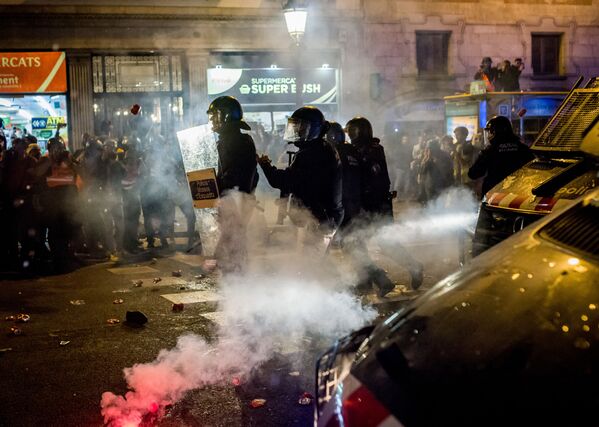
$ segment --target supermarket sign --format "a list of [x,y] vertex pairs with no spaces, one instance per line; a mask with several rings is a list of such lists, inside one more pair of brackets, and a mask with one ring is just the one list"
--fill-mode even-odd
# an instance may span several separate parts
[[6,52],[0,54],[0,93],[62,93],[67,91],[66,68],[66,56],[64,52]]
[[208,95],[211,100],[224,95],[236,97],[242,105],[277,105],[292,106],[296,104],[298,92],[301,92],[301,99],[304,104],[336,104],[338,96],[338,70],[330,68],[315,68],[302,70],[301,88],[298,88],[295,70],[291,69],[272,68],[266,69],[239,69],[213,68],[207,70]]

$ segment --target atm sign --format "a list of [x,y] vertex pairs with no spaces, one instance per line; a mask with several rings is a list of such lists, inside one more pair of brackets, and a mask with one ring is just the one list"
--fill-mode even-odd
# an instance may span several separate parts
[[55,116],[49,116],[51,117],[46,117],[32,118],[32,129],[38,129],[36,130],[45,129],[56,129],[59,123],[66,123],[65,117]]

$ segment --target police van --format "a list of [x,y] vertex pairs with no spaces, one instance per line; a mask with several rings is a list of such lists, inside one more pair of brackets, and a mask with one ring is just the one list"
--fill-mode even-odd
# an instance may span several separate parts
[[537,137],[531,147],[537,158],[511,174],[485,194],[480,209],[473,241],[472,251],[473,257],[524,228],[529,224],[548,214],[571,204],[576,199],[599,185],[599,78],[594,77],[581,87],[582,78],[580,78],[553,116]]

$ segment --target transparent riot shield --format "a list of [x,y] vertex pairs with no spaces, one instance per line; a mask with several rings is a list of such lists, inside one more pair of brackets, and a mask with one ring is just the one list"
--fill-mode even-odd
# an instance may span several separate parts
[[[217,168],[218,162],[218,156],[215,137],[210,125],[206,124],[182,130],[176,133],[182,156],[184,168],[186,173],[209,168]],[[215,215],[217,210],[213,208],[207,208],[205,209],[194,209],[196,218],[196,226],[199,231],[205,255],[213,253],[218,237],[218,229]]]

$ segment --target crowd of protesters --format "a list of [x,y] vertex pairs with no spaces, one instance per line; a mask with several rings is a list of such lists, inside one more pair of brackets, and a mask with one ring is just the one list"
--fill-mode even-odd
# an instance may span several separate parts
[[495,67],[490,57],[484,57],[479,68],[474,76],[474,80],[480,80],[484,81],[486,88],[488,92],[509,92],[520,91],[520,87],[519,78],[525,66],[521,58],[516,58],[513,64],[508,60],[503,60]]
[[[98,137],[85,134],[81,142],[82,148],[71,153],[60,135],[60,126],[54,136],[47,141],[47,150],[43,153],[34,136],[15,132],[8,138],[0,131],[0,219],[2,223],[0,241],[0,271],[28,271],[38,273],[64,272],[77,267],[82,259],[117,259],[123,254],[136,253],[159,245],[163,249],[169,248],[169,239],[174,236],[175,207],[179,207],[186,219],[188,244],[198,246],[194,212],[176,139],[161,136],[159,124],[140,119],[133,125],[127,136],[116,139],[110,134],[110,127],[104,127],[105,135]],[[144,246],[140,236],[145,234],[147,241]],[[141,222],[145,230],[139,230]]]
[[403,134],[388,135],[385,140],[392,186],[400,200],[417,201],[423,204],[437,197],[445,189],[455,185],[469,187],[474,193],[480,193],[480,183],[472,180],[468,177],[468,171],[482,148],[482,138],[479,134],[471,135],[466,127],[460,126],[453,130],[454,135],[436,135],[430,130],[425,130],[414,136]]

